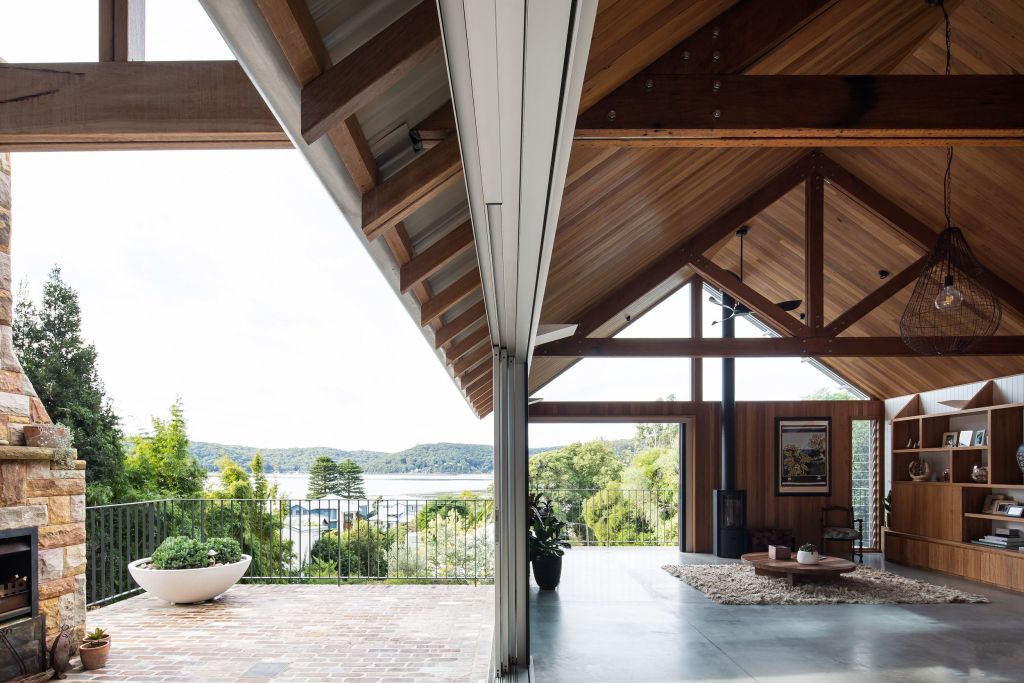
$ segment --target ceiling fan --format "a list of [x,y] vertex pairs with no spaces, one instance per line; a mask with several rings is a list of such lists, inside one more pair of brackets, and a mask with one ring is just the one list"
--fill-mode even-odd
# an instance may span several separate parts
[[[738,317],[751,316],[752,312],[748,307],[741,303],[737,302],[731,306],[725,306],[720,296],[710,296],[709,301],[730,311],[721,321],[714,321],[710,324],[714,325]],[[749,226],[742,226],[735,234],[740,238],[739,279],[742,284],[743,279],[744,249],[744,238],[749,231]],[[802,300],[789,300],[775,303],[782,311],[789,312],[795,310],[802,304]],[[804,319],[805,315],[801,313],[799,318]]]

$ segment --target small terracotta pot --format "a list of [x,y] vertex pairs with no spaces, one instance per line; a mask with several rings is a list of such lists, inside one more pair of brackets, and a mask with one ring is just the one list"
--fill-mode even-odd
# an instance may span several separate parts
[[88,670],[93,670],[101,668],[105,666],[109,655],[110,645],[109,640],[100,640],[102,641],[84,642],[79,648],[79,654],[83,669]]

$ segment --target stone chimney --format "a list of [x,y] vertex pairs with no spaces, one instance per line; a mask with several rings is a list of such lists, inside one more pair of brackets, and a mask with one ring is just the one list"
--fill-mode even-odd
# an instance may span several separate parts
[[[13,308],[10,246],[11,234],[11,160],[8,154],[0,153],[0,532],[34,529],[38,540],[37,604],[33,606],[33,614],[46,615],[46,640],[51,641],[62,625],[71,626],[80,639],[84,632],[86,605],[85,484],[85,462],[74,458],[74,452],[45,444],[27,447],[25,427],[35,425],[50,425],[50,419],[14,353],[12,334]],[[1,583],[10,577],[0,576]]]

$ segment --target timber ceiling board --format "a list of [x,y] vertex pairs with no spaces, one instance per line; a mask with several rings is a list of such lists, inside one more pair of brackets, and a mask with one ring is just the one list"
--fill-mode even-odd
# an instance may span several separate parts
[[[744,283],[772,301],[804,299],[804,187],[800,184],[748,223],[750,230],[744,241]],[[735,274],[739,275],[739,238],[731,235],[723,243],[721,248],[712,259],[714,263]],[[797,320],[804,308],[789,313]]]
[[581,97],[580,112],[585,110],[690,35],[735,4],[735,0],[606,0],[600,0],[588,60],[588,67]]
[[952,362],[947,358],[925,358],[907,357],[898,359],[868,359],[846,358],[823,359],[823,363],[841,376],[851,378],[854,384],[874,397],[887,398],[977,381],[981,378],[992,378],[1020,373],[1024,367],[1024,360],[1020,357],[975,357]]
[[628,149],[617,150],[580,177],[567,189],[560,216],[546,290],[542,322],[556,323],[574,321],[586,308],[615,289],[620,284],[691,236],[701,225],[733,206],[803,154],[800,150],[704,149]]

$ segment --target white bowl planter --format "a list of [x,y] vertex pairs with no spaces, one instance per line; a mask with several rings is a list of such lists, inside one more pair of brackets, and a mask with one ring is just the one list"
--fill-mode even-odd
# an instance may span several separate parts
[[797,554],[797,559],[798,563],[810,565],[818,564],[820,558],[818,551],[811,552],[800,550]]
[[239,580],[247,570],[251,562],[251,556],[243,554],[239,562],[218,566],[188,569],[145,569],[140,566],[151,561],[148,557],[131,562],[128,566],[130,575],[144,590],[168,602],[185,604],[202,602],[212,599],[225,592]]

